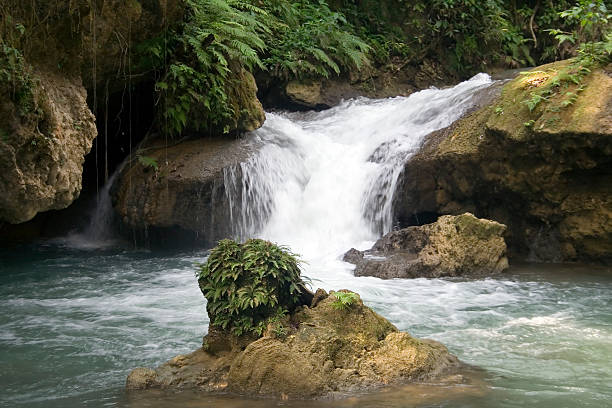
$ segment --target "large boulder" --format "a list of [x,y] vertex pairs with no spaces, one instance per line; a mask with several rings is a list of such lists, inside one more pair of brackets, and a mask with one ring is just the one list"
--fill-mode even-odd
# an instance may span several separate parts
[[[506,236],[511,256],[544,261],[612,262],[612,132],[612,65],[592,69],[588,75],[573,61],[563,61],[539,67],[507,83],[500,96],[486,107],[471,113],[451,126],[430,135],[418,153],[406,163],[396,196],[396,214],[401,226],[416,225],[443,214],[459,214],[469,211],[479,217],[493,219],[509,226]],[[538,95],[552,89],[536,106]]]
[[[254,396],[271,396],[285,398],[322,398],[369,390],[386,386],[439,379],[456,373],[462,365],[443,345],[432,340],[419,340],[404,332],[399,332],[392,324],[363,304],[359,297],[347,308],[338,308],[335,296],[322,295],[320,289],[318,300],[310,307],[301,307],[280,326],[270,327],[264,336],[247,344],[233,342],[234,346],[213,353],[209,350],[200,349],[190,354],[176,357],[155,370],[139,368],[131,372],[127,381],[127,389],[168,388],[194,388],[207,392],[233,392]],[[461,376],[454,375],[451,380],[458,383],[464,380]],[[229,338],[226,343],[231,346]]]
[[27,91],[31,99],[27,102],[21,101],[22,106],[12,98],[13,86],[0,84],[0,223],[4,221],[13,224],[22,223],[31,219],[39,212],[67,208],[81,193],[84,156],[88,153],[97,134],[94,117],[86,104],[86,92],[79,77],[66,75],[46,70],[32,71],[32,80]]
[[[138,151],[124,166],[112,190],[113,205],[123,229],[139,243],[168,245],[172,246],[194,244],[213,245],[217,240],[233,235],[231,217],[237,203],[231,201],[227,189],[240,184],[241,173],[239,163],[247,159],[254,148],[250,141],[240,138],[219,137],[187,140],[171,143],[159,139],[143,144]],[[226,182],[233,182],[227,187]]]
[[421,226],[410,227],[389,233],[377,241],[370,251],[349,250],[344,257],[345,261],[356,265],[355,276],[373,276],[386,279],[393,278],[407,278],[455,276],[485,276],[499,273],[508,268],[508,261],[506,257],[506,246],[503,236],[506,226],[493,221],[475,218],[472,214],[467,213],[459,216],[442,216],[434,223]]

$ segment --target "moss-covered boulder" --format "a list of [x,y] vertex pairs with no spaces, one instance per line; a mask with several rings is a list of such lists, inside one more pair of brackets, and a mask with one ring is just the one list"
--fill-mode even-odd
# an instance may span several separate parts
[[[351,305],[341,308],[333,291],[329,297],[319,290],[317,299],[311,307],[304,306],[283,321],[271,324],[264,336],[245,345],[227,338],[226,342],[230,347],[215,353],[201,349],[187,355],[176,357],[153,371],[140,368],[131,372],[127,381],[127,389],[168,388],[195,388],[208,392],[232,392],[254,396],[271,396],[285,398],[319,398],[346,395],[386,386],[439,379],[447,375],[456,374],[461,364],[443,345],[431,340],[419,340],[397,330],[392,324],[363,304],[357,296]],[[462,381],[461,376],[455,376],[453,382]]]
[[382,278],[408,278],[454,276],[485,276],[499,273],[508,268],[508,261],[506,257],[506,246],[503,236],[506,226],[493,221],[475,218],[472,214],[467,213],[457,216],[442,216],[434,223],[421,226],[410,227],[389,233],[377,241],[371,250],[362,252],[352,249],[345,254],[345,261],[356,264],[355,276],[374,276]]
[[509,226],[506,236],[511,256],[547,261],[612,262],[612,110],[612,65],[586,68],[579,61],[571,60],[542,66],[518,76],[504,86],[501,95],[485,106],[469,114],[451,126],[430,135],[418,153],[406,163],[397,196],[396,215],[403,226],[421,224],[423,219],[431,219],[443,214],[459,214],[468,211],[479,217],[495,220]]

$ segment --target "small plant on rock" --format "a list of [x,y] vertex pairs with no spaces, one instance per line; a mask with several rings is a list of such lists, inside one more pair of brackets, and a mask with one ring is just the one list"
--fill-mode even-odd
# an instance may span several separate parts
[[332,304],[333,307],[338,310],[346,310],[357,301],[359,297],[356,293],[347,291],[345,292],[339,291],[341,292],[335,292],[332,294],[336,299]]
[[301,296],[307,290],[300,276],[300,262],[297,256],[284,247],[259,239],[252,239],[243,244],[225,238],[211,252],[207,262],[199,267],[198,282],[201,290],[208,302],[207,309],[212,325],[231,332],[238,336],[245,334],[262,335],[271,320],[279,321],[279,317],[300,306]]

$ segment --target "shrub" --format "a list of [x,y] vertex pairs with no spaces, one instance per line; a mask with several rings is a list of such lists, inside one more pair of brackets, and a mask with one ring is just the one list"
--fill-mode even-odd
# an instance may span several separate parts
[[173,135],[181,134],[189,122],[189,128],[198,131],[221,131],[225,133],[236,127],[240,112],[235,112],[229,97],[232,88],[241,85],[233,80],[234,74],[245,68],[251,70],[255,67],[264,68],[258,54],[266,47],[260,35],[269,30],[266,24],[266,12],[247,2],[236,0],[185,0],[187,20],[180,27],[164,36],[142,43],[139,48],[140,64],[164,72],[161,80],[157,82],[156,88],[163,98],[162,105],[163,116],[167,125],[165,131]]
[[2,25],[0,31],[0,88],[9,90],[9,95],[12,101],[18,106],[20,115],[24,116],[35,111],[36,105],[34,90],[36,84],[35,77],[30,66],[26,61],[21,50],[21,43],[25,34],[25,27],[21,24],[14,21],[9,14],[2,18]]
[[242,245],[232,240],[226,239],[219,242],[217,246],[212,250],[206,263],[199,266],[198,281],[201,290],[208,302],[207,309],[212,325],[225,330],[229,330],[236,335],[251,334],[262,335],[270,319],[277,319],[300,305],[300,299],[305,290],[305,285],[300,276],[299,258],[286,248],[261,239],[251,239]]

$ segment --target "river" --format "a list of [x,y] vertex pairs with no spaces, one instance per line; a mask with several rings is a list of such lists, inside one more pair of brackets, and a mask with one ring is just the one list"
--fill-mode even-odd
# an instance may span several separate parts
[[198,348],[208,325],[204,300],[196,284],[194,264],[206,260],[206,251],[171,252],[135,250],[103,233],[103,242],[85,233],[51,241],[0,249],[0,405],[8,407],[224,407],[430,407],[607,407],[612,399],[612,276],[610,268],[573,265],[518,264],[500,276],[480,280],[450,279],[385,280],[353,277],[352,266],[340,261],[342,253],[352,247],[364,249],[393,226],[391,206],[402,163],[417,149],[426,135],[453,122],[471,107],[473,94],[493,83],[488,76],[481,74],[453,88],[424,90],[409,97],[378,100],[357,99],[323,112],[293,113],[269,113],[264,127],[250,135],[264,147],[240,168],[245,177],[237,180],[237,169],[227,169],[225,177],[235,209],[232,221],[237,237],[259,236],[288,246],[305,260],[304,272],[317,288],[357,290],[365,302],[404,331],[443,342],[457,357],[475,367],[473,386],[402,388],[363,397],[331,402],[295,402],[245,399],[233,396],[203,396],[190,393],[150,393],[126,394],[123,388],[128,371],[135,366],[156,366],[176,355]]

